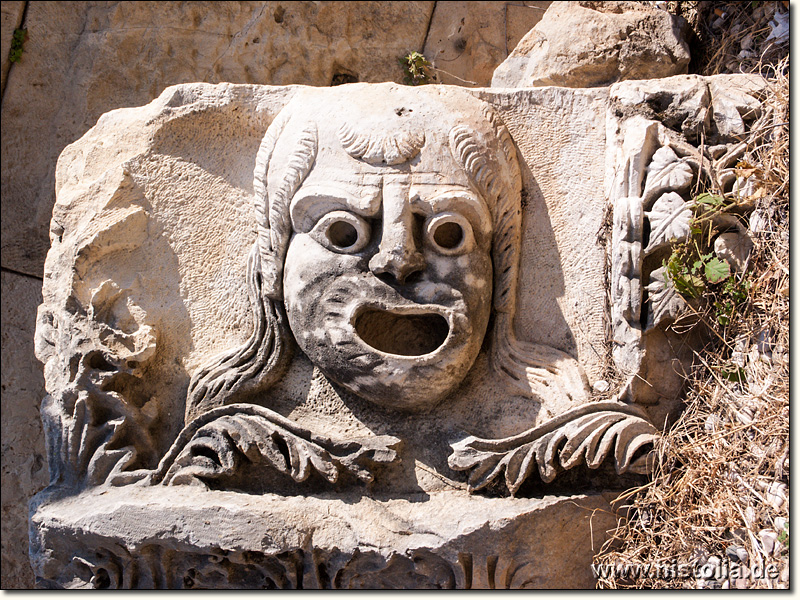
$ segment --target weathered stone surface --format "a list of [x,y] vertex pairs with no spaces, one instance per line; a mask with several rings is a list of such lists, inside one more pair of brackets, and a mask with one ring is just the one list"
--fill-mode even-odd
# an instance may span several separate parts
[[0,422],[2,445],[2,492],[0,496],[2,504],[2,589],[32,588],[34,580],[25,548],[28,544],[28,503],[32,495],[40,491],[48,482],[44,439],[38,407],[44,394],[44,380],[40,363],[34,356],[33,341],[36,307],[41,300],[41,280],[2,271],[2,418]]
[[583,1],[579,2],[555,2],[550,6],[540,22],[524,37],[505,61],[496,69],[492,79],[492,87],[527,87],[546,86],[583,87],[604,86],[619,81],[634,79],[652,79],[686,73],[690,57],[687,43],[684,37],[687,25],[684,19],[645,3],[612,1],[605,2]]
[[168,497],[154,489],[125,489],[99,493],[91,492],[50,503],[36,513],[35,564],[40,586],[93,588],[152,587],[187,588],[323,588],[388,589],[429,588],[490,589],[550,588],[587,589],[595,585],[590,565],[608,530],[616,526],[615,514],[604,495],[545,496],[539,499],[456,497],[447,492],[396,500],[377,500],[364,497],[347,498],[347,503],[329,496],[297,498],[259,497],[223,492],[198,493],[191,489],[173,489]]
[[505,59],[518,43],[541,19],[551,1],[526,1],[517,3],[499,2],[437,2],[431,20],[424,51],[425,56],[433,63],[439,83],[472,87],[490,86],[494,69]]
[[[657,434],[643,409],[617,401],[591,401],[586,372],[594,378],[605,369],[605,244],[575,225],[600,233],[605,215],[602,179],[603,125],[609,90],[470,91],[446,86],[355,85],[326,88],[190,84],[170,88],[149,106],[113,111],[61,155],[36,347],[48,385],[42,413],[51,451],[51,485],[38,499],[33,518],[40,538],[32,555],[38,574],[47,585],[177,585],[171,578],[133,579],[126,555],[164,566],[181,550],[189,582],[209,576],[208,563],[232,565],[222,579],[199,585],[252,585],[253,546],[243,538],[223,560],[205,544],[140,548],[123,527],[115,543],[100,520],[76,524],[66,499],[90,487],[118,496],[152,495],[178,507],[186,485],[214,506],[223,490],[235,502],[274,502],[292,513],[255,529],[260,538],[276,540],[278,552],[260,550],[259,569],[298,555],[298,543],[285,540],[286,522],[302,524],[331,513],[364,530],[346,550],[313,541],[301,551],[323,557],[324,571],[341,586],[379,584],[418,587],[431,582],[467,586],[492,587],[492,573],[515,586],[514,572],[539,552],[549,534],[528,512],[541,501],[496,498],[619,486],[649,469],[648,451]],[[446,540],[411,546],[381,531],[398,529],[385,513],[371,522],[363,503],[410,503],[411,520]],[[51,548],[67,548],[76,530],[84,531],[89,558],[45,555]],[[533,585],[555,585],[575,569],[537,563],[530,577],[555,569]],[[138,509],[122,507],[112,524],[143,523]],[[456,524],[494,517],[488,506],[505,515],[476,523],[476,536],[454,533]],[[99,567],[95,562],[118,542],[134,544]],[[154,514],[144,527],[163,526],[163,517]],[[576,509],[566,497],[556,503],[568,512]],[[321,498],[330,498],[330,510],[313,506]],[[556,521],[580,522],[581,511]],[[427,320],[442,321],[444,336]],[[588,567],[586,549],[575,555]]]
[[0,77],[0,93],[4,92],[5,88],[7,75],[11,64],[9,56],[14,30],[21,25],[26,2],[13,0],[4,2],[0,7],[0,57],[2,60],[2,69]]
[[607,104],[607,90],[549,90],[503,92],[481,91],[478,95],[498,107],[515,141],[524,164],[523,177],[526,206],[523,215],[522,268],[520,272],[521,304],[515,323],[525,339],[552,346],[578,358],[591,382],[601,376],[606,364],[606,356],[596,350],[605,344],[605,329],[608,317],[604,299],[604,277],[607,248],[603,232],[606,209],[605,201],[601,200],[604,175],[597,157],[605,152],[605,129],[603,125]]
[[[155,134],[136,124],[158,120],[131,112],[109,114],[83,141],[65,153],[59,168],[59,193],[70,199],[54,216],[55,235],[82,229],[84,217],[76,202],[85,203],[73,182],[94,180],[103,170],[141,152],[162,164],[161,156],[176,155],[215,173],[227,174],[199,197],[194,186],[184,191],[176,191],[156,209],[166,213],[156,221],[170,228],[168,238],[185,239],[178,247],[187,249],[178,278],[190,277],[193,283],[181,290],[152,292],[157,306],[169,307],[166,332],[161,334],[165,347],[182,347],[196,348],[187,357],[186,369],[193,370],[215,353],[245,340],[249,322],[245,290],[233,282],[245,277],[243,260],[225,267],[228,257],[247,255],[248,240],[235,232],[253,230],[247,195],[250,154],[245,149],[265,125],[240,118],[236,121],[246,135],[237,141],[240,151],[236,156],[228,148],[236,134],[232,129],[229,137],[198,143],[196,137],[221,126],[214,112],[204,106],[222,102],[224,114],[244,113],[252,88],[232,87],[223,91],[199,87],[174,89],[150,109],[150,115],[163,111],[167,120],[157,125]],[[589,109],[595,115],[580,122],[585,129],[574,152],[552,157],[544,169],[534,165],[535,173],[524,173],[532,218],[523,217],[523,261],[530,256],[552,257],[541,269],[523,269],[516,326],[524,338],[578,356],[580,364],[594,374],[602,368],[590,346],[603,343],[602,305],[596,302],[580,310],[580,293],[602,297],[602,272],[606,249],[594,239],[587,249],[583,236],[575,236],[574,220],[587,219],[587,226],[598,231],[602,224],[604,206],[599,183],[600,165],[594,158],[602,149],[602,131],[591,123],[602,113],[603,92],[561,92],[562,97],[552,98],[552,91],[541,91],[532,98],[501,98],[489,93],[484,97],[497,105],[515,133],[527,137],[518,142],[526,158],[553,148],[529,140],[558,134],[559,110],[573,117]],[[174,263],[162,242],[159,247],[149,247],[147,263],[132,263],[131,278],[141,273],[145,281],[167,280],[163,265]],[[230,215],[224,218],[222,236],[205,234],[217,228],[207,210],[198,207],[210,202],[216,206],[215,215],[223,216],[217,197],[241,199],[228,202]],[[186,218],[175,197],[192,198],[191,214],[205,214],[203,232],[180,226]],[[53,251],[51,273],[68,273],[72,251]],[[129,149],[122,155],[117,148],[97,152],[101,140],[119,136],[120,130]],[[290,89],[266,91],[261,104],[278,106],[294,92]],[[569,186],[571,170],[577,164],[585,164],[586,180]],[[565,261],[568,276],[549,277],[543,273],[562,270],[558,255],[575,255],[575,260]],[[120,185],[118,176],[105,175],[110,195]],[[533,217],[553,207],[549,223]],[[139,217],[131,216],[121,228],[137,227]],[[201,266],[211,287],[195,277]],[[175,394],[181,387],[180,377],[173,382],[177,387],[165,395]],[[218,265],[219,275],[211,275],[210,265]],[[89,151],[93,158],[90,164],[81,157]],[[272,110],[265,110],[258,119],[268,119]],[[153,137],[156,145],[148,150],[148,136]],[[56,286],[47,286],[52,293],[63,294]],[[180,187],[180,177],[168,177]],[[149,263],[157,270],[148,277]],[[187,110],[191,116],[176,119]],[[543,106],[564,108],[537,110]],[[185,120],[195,121],[189,130]],[[499,429],[508,431],[511,421]]]
[[172,84],[187,82],[330,85],[334,81],[402,81],[403,73],[396,60],[411,50],[421,50],[434,2],[336,2],[69,2],[30,2],[24,22],[29,36],[22,59],[11,71],[3,99],[2,116],[2,258],[4,267],[40,277],[48,245],[47,228],[54,201],[54,165],[63,148],[83,135],[103,113],[116,108],[146,104]]

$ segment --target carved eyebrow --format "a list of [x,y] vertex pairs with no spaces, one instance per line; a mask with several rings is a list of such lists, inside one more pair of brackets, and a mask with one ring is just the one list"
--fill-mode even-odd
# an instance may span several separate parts
[[315,185],[303,186],[295,195],[290,204],[290,214],[293,230],[300,233],[306,233],[311,230],[320,218],[326,214],[335,210],[346,210],[367,217],[374,217],[380,210],[381,200],[380,187],[367,184],[362,185],[357,188],[366,192],[359,197],[352,193],[343,186],[332,184]]
[[492,218],[487,206],[480,198],[470,191],[463,189],[450,189],[428,197],[421,197],[418,193],[412,201],[412,206],[419,212],[427,216],[456,209],[463,213],[470,220],[474,230],[485,236],[491,236],[492,230]]

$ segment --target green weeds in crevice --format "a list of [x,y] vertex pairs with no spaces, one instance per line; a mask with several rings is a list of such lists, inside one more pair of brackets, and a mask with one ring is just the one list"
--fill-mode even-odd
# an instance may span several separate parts
[[663,264],[675,290],[685,299],[710,310],[711,315],[717,324],[724,327],[731,323],[740,308],[746,304],[752,284],[747,272],[735,274],[730,263],[715,254],[714,239],[720,232],[720,219],[724,214],[730,224],[730,219],[738,219],[730,211],[737,208],[737,202],[715,194],[701,193],[694,198],[694,216],[690,224],[690,234],[685,241],[674,245],[672,252]]
[[432,65],[424,55],[415,51],[413,51],[398,59],[398,61],[403,70],[405,77],[404,82],[408,85],[414,86],[431,83],[435,80],[435,75],[433,71]]
[[21,59],[24,49],[24,44],[27,39],[27,29],[19,28],[14,30],[9,53],[9,61],[13,63],[17,62]]

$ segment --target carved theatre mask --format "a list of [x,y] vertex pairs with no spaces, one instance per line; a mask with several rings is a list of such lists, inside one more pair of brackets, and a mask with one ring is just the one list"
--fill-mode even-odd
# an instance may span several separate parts
[[[446,133],[443,140],[430,134],[413,159],[394,165],[375,165],[349,155],[339,143],[321,144],[314,166],[289,203],[292,233],[286,256],[283,279],[284,302],[290,326],[301,349],[330,378],[358,396],[387,407],[413,410],[433,405],[463,379],[479,352],[491,311],[492,283],[491,241],[492,221],[488,206],[469,181],[463,169],[449,154]],[[393,132],[373,131],[368,134],[377,137]]]

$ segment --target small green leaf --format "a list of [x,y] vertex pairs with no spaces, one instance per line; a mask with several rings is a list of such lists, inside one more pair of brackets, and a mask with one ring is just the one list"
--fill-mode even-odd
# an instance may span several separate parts
[[696,204],[710,207],[715,208],[720,206],[724,203],[725,199],[721,196],[708,193],[700,193],[695,199]]
[[740,367],[735,367],[730,369],[724,369],[724,368],[720,370],[720,375],[724,378],[734,383],[741,383],[745,382],[746,378],[746,373],[744,369]]
[[699,298],[702,294],[705,288],[705,284],[701,278],[695,275],[684,274],[672,279],[675,288],[682,296],[690,298]]
[[788,548],[789,544],[789,522],[787,521],[784,526],[783,531],[781,531],[777,539],[777,540],[783,544]]
[[418,52],[413,51],[398,60],[403,69],[405,76],[405,83],[409,85],[418,85],[433,82],[433,77],[430,70],[432,67],[431,63],[426,59],[424,55]]
[[725,260],[721,260],[715,257],[708,261],[705,265],[705,276],[710,283],[718,283],[724,280],[730,276],[730,266]]
[[13,34],[8,58],[10,62],[17,62],[21,59],[23,52],[23,45],[27,38],[27,29],[18,28],[14,30]]

